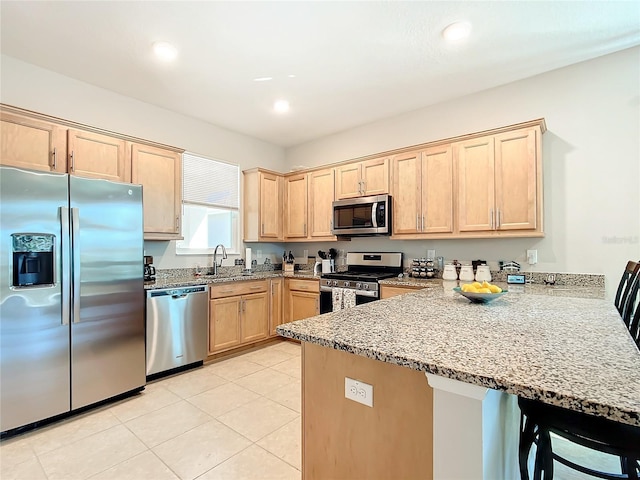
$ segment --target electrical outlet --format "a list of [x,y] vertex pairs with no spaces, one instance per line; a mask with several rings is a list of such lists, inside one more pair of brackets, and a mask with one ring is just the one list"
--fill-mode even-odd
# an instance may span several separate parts
[[345,377],[345,398],[349,399],[367,406],[373,407],[373,386],[369,384],[352,379],[348,377]]
[[537,264],[537,250],[527,250],[527,262],[529,265],[533,265]]
[[434,260],[435,260],[435,249],[430,249],[432,250],[427,250],[427,259]]
[[257,258],[261,258],[262,256],[262,250],[257,250],[256,253]]

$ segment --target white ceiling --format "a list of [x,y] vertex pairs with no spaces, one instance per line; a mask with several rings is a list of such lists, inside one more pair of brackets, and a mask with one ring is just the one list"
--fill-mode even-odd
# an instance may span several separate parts
[[[444,2],[428,1],[306,2],[76,1],[0,1],[2,53],[63,74],[162,107],[286,147],[361,125],[640,44],[640,2],[634,1],[496,1]],[[473,24],[472,36],[464,45],[446,45],[440,34],[446,25],[463,18]],[[173,64],[161,64],[152,57],[151,44],[159,40],[171,41],[179,50],[179,57]],[[290,100],[291,112],[278,116],[271,111],[274,100],[281,97]],[[253,82],[254,77],[273,76],[272,82]]]

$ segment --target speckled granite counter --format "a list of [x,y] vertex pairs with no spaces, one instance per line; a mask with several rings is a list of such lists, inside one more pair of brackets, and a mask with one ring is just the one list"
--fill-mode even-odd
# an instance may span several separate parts
[[173,277],[159,278],[153,283],[143,285],[145,290],[178,287],[200,285],[253,280],[259,280],[276,277],[286,277],[312,279],[319,279],[319,277],[313,276],[312,272],[303,272],[284,275],[282,271],[270,271],[247,275],[222,276],[206,275],[197,277],[192,275],[181,277]]
[[524,293],[512,292],[487,305],[473,304],[448,288],[430,288],[384,300],[279,326],[277,330],[280,335],[481,386],[640,426],[640,355],[611,302],[599,298],[572,298],[567,289],[531,285],[524,288]]

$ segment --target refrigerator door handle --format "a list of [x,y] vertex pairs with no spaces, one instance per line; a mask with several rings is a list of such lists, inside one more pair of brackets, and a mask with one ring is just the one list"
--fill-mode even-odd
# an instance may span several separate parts
[[71,235],[72,257],[71,273],[72,277],[72,303],[73,307],[72,316],[72,323],[80,323],[80,256],[79,233],[79,208],[71,208]]
[[61,280],[62,286],[61,290],[62,300],[61,305],[62,309],[62,313],[61,325],[68,325],[70,313],[71,291],[69,287],[71,279],[71,262],[70,257],[71,253],[70,242],[69,219],[69,208],[65,207],[60,207],[61,239]]

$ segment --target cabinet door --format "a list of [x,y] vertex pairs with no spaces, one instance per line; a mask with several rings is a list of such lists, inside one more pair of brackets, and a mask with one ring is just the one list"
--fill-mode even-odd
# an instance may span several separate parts
[[389,191],[389,159],[385,158],[383,159],[378,159],[362,162],[361,172],[363,185],[362,190],[364,195],[374,195],[387,194]]
[[269,326],[269,295],[265,292],[242,296],[241,342],[243,343],[255,341],[267,338]]
[[452,150],[450,145],[444,145],[439,147],[429,148],[422,154],[422,208],[421,229],[422,233],[453,233],[453,169]]
[[335,168],[335,196],[336,200],[359,197],[362,196],[361,173],[361,163],[354,163],[341,166]]
[[210,300],[209,325],[209,354],[233,347],[241,343],[240,323],[241,317],[241,297],[231,297],[215,299]]
[[414,292],[421,289],[423,287],[405,287],[385,285],[381,285],[380,294],[380,298],[383,299],[390,298],[395,296],[402,295],[408,293]]
[[285,208],[285,237],[292,238],[307,238],[307,174],[300,174],[285,178],[286,203]]
[[282,177],[277,175],[264,172],[260,172],[260,203],[259,207],[260,215],[260,239],[282,240]]
[[493,230],[495,213],[494,184],[494,142],[493,137],[489,136],[458,143],[454,146],[456,154],[458,169],[458,202],[459,228],[460,232]]
[[182,189],[181,155],[176,152],[134,143],[131,148],[132,162],[132,183],[141,184],[143,188],[144,228],[145,238],[151,238],[157,233],[168,239],[180,237],[180,225]]
[[328,169],[309,173],[309,211],[310,237],[331,237],[332,220],[333,212],[332,203],[334,199],[334,169]]
[[287,321],[294,321],[314,316],[319,314],[319,294],[317,293],[294,291],[289,291],[289,299],[288,306],[289,310],[287,318]]
[[283,324],[283,310],[284,278],[272,278],[270,286],[270,299],[269,330],[270,336],[276,336],[276,326]]
[[524,230],[537,228],[537,174],[536,133],[535,129],[530,129],[499,134],[495,136],[495,155],[496,229],[501,230]]
[[394,157],[393,162],[393,198],[392,202],[393,214],[393,235],[410,234],[414,234],[420,231],[421,201],[421,152],[411,152]]
[[84,177],[104,179],[121,182],[131,182],[131,160],[127,154],[126,141],[105,135],[79,130],[69,129],[68,134],[68,170],[71,174]]
[[65,174],[67,170],[66,157],[66,129],[58,125],[3,111],[1,115],[0,134],[0,164],[33,170],[48,171],[56,171]]

